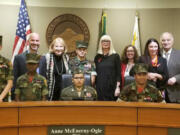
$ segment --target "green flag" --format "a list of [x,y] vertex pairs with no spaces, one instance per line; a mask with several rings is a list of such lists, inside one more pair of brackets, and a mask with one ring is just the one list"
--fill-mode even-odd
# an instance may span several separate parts
[[101,32],[101,36],[106,34],[107,32],[106,23],[107,19],[107,15],[103,10],[101,21],[102,28]]
[[102,36],[106,34],[107,34],[106,22],[107,20],[107,15],[103,10],[102,13],[101,19],[99,25],[99,32],[97,44],[97,51],[99,46],[99,41],[101,37]]

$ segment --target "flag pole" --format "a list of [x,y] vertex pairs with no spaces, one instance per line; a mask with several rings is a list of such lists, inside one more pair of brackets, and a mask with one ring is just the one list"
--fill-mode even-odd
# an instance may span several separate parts
[[[140,48],[141,55],[144,55],[142,54],[143,52],[141,42],[141,36],[140,31],[140,27],[138,27],[139,31],[139,36]],[[136,9],[136,15],[138,19],[138,26],[141,26],[139,24],[140,20],[139,13]]]
[[140,40],[139,27],[139,23],[138,19],[139,21],[138,13],[136,10],[135,20],[133,34],[132,45],[136,47],[137,50],[139,55],[141,55],[142,49],[141,50]]
[[99,41],[101,37],[102,36],[106,34],[107,34],[107,26],[106,28],[107,24],[107,15],[105,11],[107,9],[103,8],[102,7],[101,16],[101,17],[99,25],[99,32],[97,44],[97,51],[99,47]]

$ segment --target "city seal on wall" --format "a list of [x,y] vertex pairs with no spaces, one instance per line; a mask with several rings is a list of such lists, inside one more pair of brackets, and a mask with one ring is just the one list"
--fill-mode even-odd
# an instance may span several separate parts
[[46,33],[46,37],[48,45],[57,37],[61,37],[65,40],[67,47],[67,53],[70,57],[71,58],[75,56],[75,51],[76,47],[75,45],[76,41],[80,40],[88,43],[90,38],[90,33],[88,28],[85,22],[79,17],[75,15],[71,14],[65,14],[58,16],[53,19],[48,26]]

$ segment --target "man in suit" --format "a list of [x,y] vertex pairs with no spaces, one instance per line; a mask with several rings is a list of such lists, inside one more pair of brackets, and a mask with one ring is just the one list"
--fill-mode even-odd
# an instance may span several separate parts
[[40,45],[40,37],[38,33],[31,33],[29,36],[29,41],[28,39],[29,45],[29,49],[23,53],[15,56],[13,64],[14,79],[13,83],[12,94],[12,99],[14,99],[14,92],[16,85],[17,78],[22,75],[26,73],[27,72],[26,65],[26,54],[29,53],[37,53],[38,51],[38,49]]
[[178,50],[173,49],[174,39],[173,35],[172,34],[168,32],[163,32],[160,38],[160,41],[162,45],[163,50],[162,51],[163,57],[167,59],[167,63],[169,75],[169,78],[167,82],[166,93],[166,102],[173,103],[180,103],[180,59],[180,51]]

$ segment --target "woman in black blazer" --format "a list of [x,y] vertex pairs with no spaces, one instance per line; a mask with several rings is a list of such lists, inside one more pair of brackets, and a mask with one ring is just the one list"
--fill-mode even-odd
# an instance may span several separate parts
[[148,76],[148,80],[153,84],[160,90],[164,90],[165,88],[166,81],[168,80],[168,74],[167,63],[166,59],[163,58],[160,53],[160,48],[159,44],[157,40],[153,38],[150,38],[146,43],[145,49],[144,51],[144,55],[139,58],[139,63],[144,63],[148,64],[149,68]]

